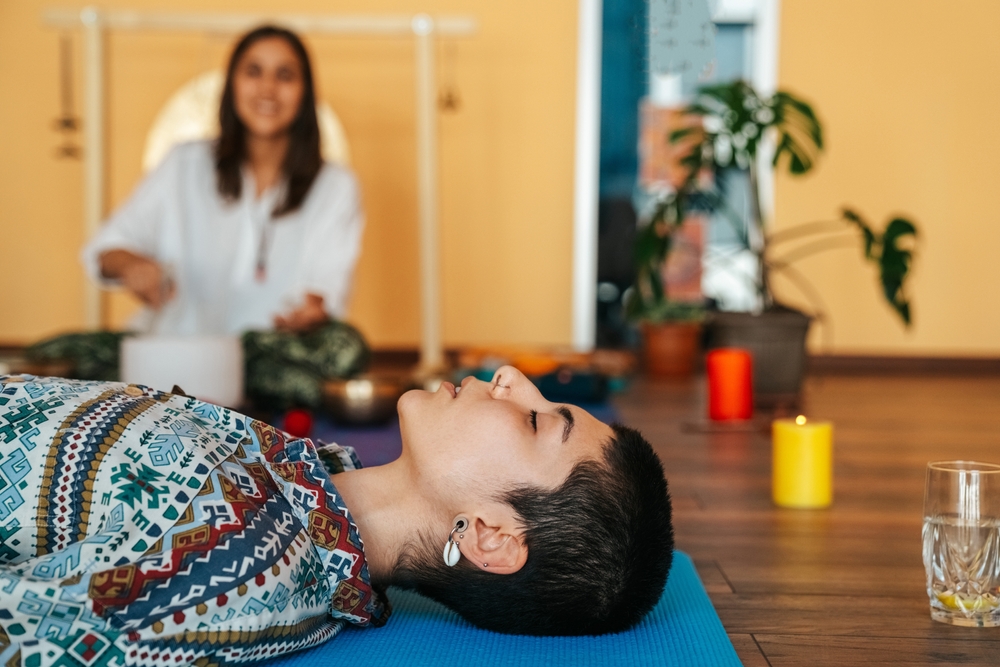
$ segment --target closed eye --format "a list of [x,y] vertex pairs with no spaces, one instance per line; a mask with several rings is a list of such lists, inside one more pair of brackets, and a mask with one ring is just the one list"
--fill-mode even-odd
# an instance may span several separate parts
[[566,442],[575,425],[575,421],[573,413],[567,406],[561,406],[556,410],[564,418],[564,427],[562,437],[562,442]]
[[536,410],[530,410],[530,421],[533,431],[537,432],[537,416],[538,414]]

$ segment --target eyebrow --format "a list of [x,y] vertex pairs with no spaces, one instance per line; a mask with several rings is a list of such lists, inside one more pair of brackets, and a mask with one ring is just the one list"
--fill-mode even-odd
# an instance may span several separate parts
[[563,427],[562,442],[566,442],[575,424],[575,420],[572,412],[567,406],[560,406],[556,411],[564,418],[565,422],[564,429]]

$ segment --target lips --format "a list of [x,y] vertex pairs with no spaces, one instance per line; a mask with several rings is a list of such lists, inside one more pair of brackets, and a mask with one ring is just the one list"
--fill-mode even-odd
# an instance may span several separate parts
[[278,111],[278,106],[275,102],[267,100],[258,100],[253,106],[254,111],[258,114],[263,115],[275,115]]
[[457,398],[458,391],[453,383],[448,381],[441,381],[440,389],[445,391],[450,394],[451,394],[452,398]]

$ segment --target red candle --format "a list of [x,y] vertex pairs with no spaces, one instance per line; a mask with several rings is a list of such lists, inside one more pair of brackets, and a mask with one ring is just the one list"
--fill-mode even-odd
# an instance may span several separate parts
[[302,409],[291,409],[285,414],[284,429],[285,432],[297,438],[304,438],[309,436],[312,430],[313,424],[313,418],[309,411]]
[[723,348],[710,351],[706,358],[709,390],[709,416],[712,421],[743,420],[752,418],[752,359],[749,351],[732,348]]

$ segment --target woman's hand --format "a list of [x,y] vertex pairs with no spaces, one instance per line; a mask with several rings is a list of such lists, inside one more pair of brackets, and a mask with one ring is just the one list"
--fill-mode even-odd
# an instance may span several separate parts
[[101,272],[104,277],[120,280],[124,286],[146,305],[157,310],[174,297],[175,287],[161,266],[151,258],[124,250],[115,249],[105,252],[100,257]]
[[301,333],[316,328],[330,319],[323,306],[323,297],[313,294],[306,294],[303,305],[283,315],[279,315],[274,318],[275,328],[280,331]]

